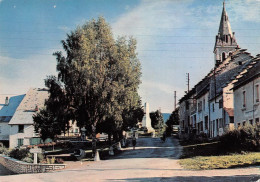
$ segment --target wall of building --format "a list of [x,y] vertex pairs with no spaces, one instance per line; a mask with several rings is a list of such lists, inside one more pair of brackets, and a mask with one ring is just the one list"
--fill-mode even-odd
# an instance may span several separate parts
[[[259,121],[260,115],[260,103],[256,101],[256,95],[255,90],[254,90],[256,85],[259,85],[260,88],[260,78],[258,78],[254,80],[235,90],[234,91],[234,105],[236,106],[234,109],[234,121],[235,127],[236,129],[239,125],[243,125],[243,123],[250,123],[252,120],[254,124],[258,118]],[[245,106],[244,108],[243,103],[244,97],[243,99],[243,94],[244,90],[246,93],[246,101]]]
[[0,140],[9,140],[9,136],[10,126],[9,127],[8,122],[0,122]]
[[[209,94],[208,92],[202,96],[201,97],[197,99],[197,108],[196,125],[197,133],[198,135],[200,131],[201,132],[208,133],[209,129],[208,131],[209,121],[204,120],[206,119],[205,117],[209,118],[209,114],[208,101]],[[197,127],[200,126],[200,128]]]
[[6,156],[0,155],[0,164],[2,165],[9,170],[14,172],[15,173],[19,174],[34,173],[43,173],[52,171],[57,170],[64,169],[66,166],[66,164],[33,164],[20,161]]
[[32,125],[24,125],[24,131],[23,133],[19,133],[18,130],[19,126],[17,125],[11,125],[10,128],[9,146],[10,148],[14,148],[18,146],[18,139],[23,139],[23,145],[30,145],[30,138],[35,137],[34,126]]
[[[210,126],[211,133],[210,135],[211,137],[215,137],[219,135],[219,119],[220,121],[223,117],[223,109],[221,108],[219,108],[219,103],[221,99],[222,101],[222,95],[218,97],[217,96],[216,100],[214,100],[210,101],[210,121],[211,119]],[[213,110],[213,106],[214,104],[214,108]]]

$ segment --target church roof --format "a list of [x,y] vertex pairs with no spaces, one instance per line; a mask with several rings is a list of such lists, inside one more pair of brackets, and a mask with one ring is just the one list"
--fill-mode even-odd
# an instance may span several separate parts
[[225,7],[225,0],[223,3],[223,7],[221,19],[219,29],[220,36],[227,35],[229,35],[230,34],[232,38],[233,34],[232,36],[232,31],[229,20]]

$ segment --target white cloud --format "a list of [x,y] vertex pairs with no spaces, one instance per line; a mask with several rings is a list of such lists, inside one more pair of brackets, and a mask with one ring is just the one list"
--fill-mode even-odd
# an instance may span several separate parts
[[49,56],[43,55],[37,55],[31,56],[25,59],[16,59],[8,57],[0,57],[0,65],[1,69],[0,78],[0,94],[22,94],[27,92],[29,88],[34,87],[44,87],[44,80],[47,75],[56,74],[56,62],[55,57],[51,53],[55,51],[50,51]]

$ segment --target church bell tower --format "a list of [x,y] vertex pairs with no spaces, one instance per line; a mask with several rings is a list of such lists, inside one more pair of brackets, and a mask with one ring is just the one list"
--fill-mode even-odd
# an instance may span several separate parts
[[216,37],[216,40],[213,53],[215,54],[215,66],[217,66],[222,62],[235,51],[235,50],[238,46],[238,45],[235,38],[235,32],[232,32],[229,20],[225,7],[225,0],[223,3],[223,9],[220,22],[218,34]]

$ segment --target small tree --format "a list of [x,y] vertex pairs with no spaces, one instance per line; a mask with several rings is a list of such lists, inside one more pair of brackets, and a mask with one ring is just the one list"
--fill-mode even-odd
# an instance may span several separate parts
[[168,135],[172,132],[173,126],[174,125],[179,125],[179,110],[178,108],[172,112],[170,116],[166,122],[167,127],[166,130]]
[[155,112],[151,112],[150,114],[151,122],[152,127],[156,129],[159,129],[163,127],[164,123],[163,115],[162,115],[161,111],[157,110]]

